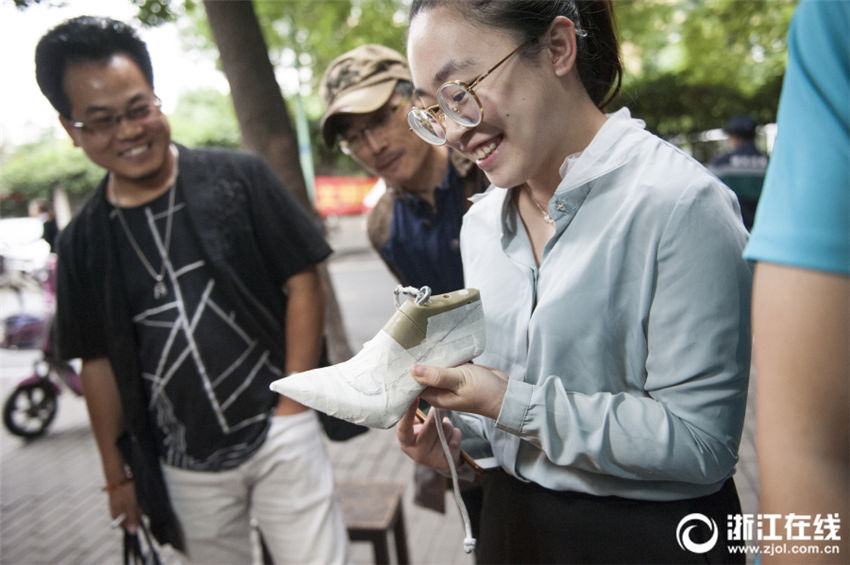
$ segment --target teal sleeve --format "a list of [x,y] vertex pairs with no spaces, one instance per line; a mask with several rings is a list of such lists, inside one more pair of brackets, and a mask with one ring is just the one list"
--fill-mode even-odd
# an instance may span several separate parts
[[778,135],[767,172],[764,189],[757,212],[752,235],[744,254],[747,259],[777,263],[850,275],[850,100],[847,96],[850,88],[850,2],[822,2],[803,0],[795,13],[788,36],[789,58],[778,113]]

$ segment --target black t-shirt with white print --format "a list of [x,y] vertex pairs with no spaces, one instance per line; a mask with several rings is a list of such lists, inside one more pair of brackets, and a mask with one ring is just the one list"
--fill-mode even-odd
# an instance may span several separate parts
[[[239,315],[218,288],[192,229],[178,187],[174,185],[175,203],[171,212],[168,190],[150,203],[132,208],[121,208],[124,219],[139,249],[134,249],[115,209],[110,211],[110,222],[118,247],[124,282],[129,302],[148,403],[161,456],[166,464],[186,469],[211,471],[235,467],[249,457],[262,443],[277,396],[267,388],[270,382],[283,376],[282,370],[269,362],[269,354],[240,322]],[[167,242],[168,247],[164,266],[167,294],[158,298],[153,293],[156,282],[137,254],[141,251],[156,274],[163,268],[163,253]],[[166,241],[169,213],[173,215],[170,242]]]

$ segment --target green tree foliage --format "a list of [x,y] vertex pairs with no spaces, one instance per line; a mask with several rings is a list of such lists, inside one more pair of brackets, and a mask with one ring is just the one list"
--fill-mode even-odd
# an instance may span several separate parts
[[645,120],[650,129],[664,136],[691,133],[719,127],[735,114],[748,113],[762,123],[774,121],[786,59],[786,34],[797,0],[744,1],[740,0],[676,0],[664,1],[618,0],[615,4],[626,72],[619,104],[629,106],[633,114]]
[[317,90],[322,72],[335,57],[344,52],[365,43],[378,43],[397,49],[404,54],[404,39],[407,21],[407,2],[399,0],[353,0],[349,1],[327,0],[296,0],[274,1],[260,0],[255,2],[258,17],[264,30],[264,35],[271,51],[277,52],[276,63],[301,67],[311,71],[312,77],[307,82]]
[[[666,137],[720,127],[733,114],[748,112],[761,122],[774,121],[785,63],[787,30],[797,0],[615,0],[614,5],[626,71],[621,95],[615,104],[630,106],[634,115],[645,119],[650,129]],[[314,95],[318,92],[318,82],[326,65],[341,52],[367,42],[382,43],[403,52],[408,0],[254,0],[273,59],[278,65],[307,69],[305,83]],[[333,152],[325,152],[317,136],[317,164],[334,158]],[[317,113],[309,116],[316,121],[321,114],[321,102]]]
[[241,135],[232,104],[227,96],[213,89],[198,89],[182,94],[174,111],[168,114],[174,139],[187,146],[229,147],[236,148],[240,146]]
[[104,170],[91,163],[83,154],[81,150],[73,147],[69,140],[61,139],[47,139],[40,142],[19,146],[4,163],[0,175],[0,197],[6,198],[14,193],[28,200],[35,198],[52,198],[53,192],[58,188],[63,188],[71,195],[82,195],[90,192],[104,175]]
[[167,22],[173,22],[180,16],[186,13],[190,13],[196,9],[196,3],[192,0],[183,0],[179,3],[168,0],[129,0],[139,8],[137,17],[142,24],[149,27],[155,27]]
[[[253,0],[255,9],[273,63],[279,67],[307,69],[308,78],[303,82],[316,90],[323,70],[331,60],[341,53],[364,43],[380,43],[404,52],[404,38],[409,0]],[[193,0],[129,0],[139,8],[137,17],[144,26],[156,26],[166,22],[188,23],[184,41],[199,48],[215,48],[200,2]]]
[[[667,137],[720,127],[732,114],[748,112],[761,122],[774,121],[785,63],[787,28],[797,2],[793,0],[613,0],[626,70],[622,92],[610,109],[627,104],[635,116],[644,119],[651,130]],[[381,43],[403,51],[409,0],[252,0],[279,77],[296,77],[305,98],[317,168],[324,172],[340,167],[352,170],[349,161],[321,146],[317,123],[324,109],[318,94],[319,80],[325,67],[336,55],[366,42]],[[130,0],[139,7],[139,20],[146,25],[158,25],[165,21],[176,21],[182,30],[185,44],[216,54],[203,10],[197,0]],[[281,84],[287,98],[293,94],[291,84]],[[39,0],[15,0],[21,7]]]

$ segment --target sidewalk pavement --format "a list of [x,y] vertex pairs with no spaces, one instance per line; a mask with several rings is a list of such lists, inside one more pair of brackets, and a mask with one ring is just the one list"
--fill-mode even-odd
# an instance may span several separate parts
[[[60,398],[57,418],[47,435],[33,442],[25,442],[2,429],[0,441],[0,564],[16,565],[120,563],[121,539],[119,532],[110,528],[105,495],[100,491],[102,475],[83,400],[65,391]],[[374,430],[346,442],[326,442],[338,480],[379,479],[405,483],[404,509],[410,557],[414,564],[471,565],[475,560],[462,549],[463,527],[451,495],[447,494],[445,515],[417,507],[412,502],[413,463],[397,447],[394,430]],[[352,346],[355,350],[378,331],[393,312],[392,291],[396,284],[379,259],[367,245],[363,217],[342,217],[333,222],[328,236],[336,252],[328,265]],[[756,513],[758,484],[753,439],[752,408],[746,420],[736,479],[744,513]],[[37,356],[37,352],[0,350],[0,394],[3,400]],[[351,545],[355,565],[373,563],[371,545],[364,543]],[[175,563],[174,553],[163,551],[164,562]],[[0,309],[9,303],[7,297],[0,297]]]

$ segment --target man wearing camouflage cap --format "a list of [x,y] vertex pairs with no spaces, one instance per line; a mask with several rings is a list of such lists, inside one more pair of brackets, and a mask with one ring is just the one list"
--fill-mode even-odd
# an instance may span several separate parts
[[[320,90],[327,109],[321,121],[321,132],[328,148],[336,145],[384,183],[386,190],[368,216],[367,229],[371,244],[401,284],[418,288],[427,284],[436,294],[463,288],[464,284],[459,245],[459,236],[462,217],[469,205],[468,198],[489,185],[484,174],[475,165],[447,147],[427,144],[408,128],[407,117],[414,89],[406,61],[401,54],[385,46],[368,44],[344,53],[331,62],[322,78]],[[414,500],[418,505],[443,512],[446,478],[422,465],[416,465]],[[462,493],[477,533],[481,491],[477,485],[463,484]]]
[[459,234],[462,217],[468,206],[468,197],[488,186],[483,173],[471,162],[450,151],[449,147],[428,145],[409,129],[406,118],[413,94],[413,87],[406,61],[400,53],[381,45],[367,44],[346,52],[332,61],[322,77],[320,92],[328,108],[321,121],[321,132],[327,147],[337,146],[385,183],[386,190],[369,215],[367,225],[369,241],[401,284],[418,288],[427,284],[435,294],[464,288],[459,245]]

